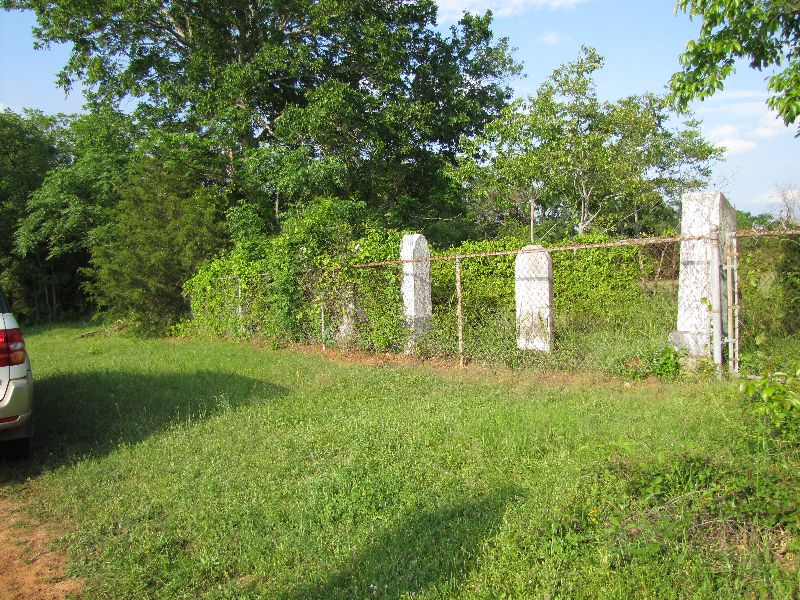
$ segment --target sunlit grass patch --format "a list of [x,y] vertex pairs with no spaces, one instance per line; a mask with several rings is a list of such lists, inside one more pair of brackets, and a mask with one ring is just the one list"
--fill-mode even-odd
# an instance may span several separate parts
[[[109,597],[430,598],[699,596],[790,595],[798,589],[792,549],[774,547],[793,541],[789,517],[769,520],[771,503],[759,500],[758,490],[794,489],[797,458],[756,442],[731,385],[680,382],[669,384],[542,378],[526,372],[439,372],[424,367],[330,362],[317,355],[262,349],[232,342],[141,340],[116,334],[84,335],[90,328],[60,327],[27,331],[37,382],[37,440],[29,463],[0,463],[0,477],[14,484],[5,493],[24,492],[36,517],[62,526],[72,572],[88,577],[87,597]],[[750,509],[725,509],[732,502]]]

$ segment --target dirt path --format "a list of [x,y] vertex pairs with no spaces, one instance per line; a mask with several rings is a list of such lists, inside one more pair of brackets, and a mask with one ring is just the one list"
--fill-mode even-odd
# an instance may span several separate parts
[[65,577],[66,560],[63,554],[52,550],[49,545],[55,534],[45,526],[36,526],[26,522],[23,517],[20,504],[7,499],[0,498],[0,600],[20,600],[25,599],[48,600],[79,596],[83,585],[82,580]]

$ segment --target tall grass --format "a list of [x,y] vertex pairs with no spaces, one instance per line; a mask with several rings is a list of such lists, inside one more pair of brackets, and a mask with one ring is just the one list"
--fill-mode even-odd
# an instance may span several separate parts
[[797,472],[797,460],[753,438],[730,385],[622,383],[611,380],[585,383],[499,371],[489,381],[481,368],[442,374],[427,368],[332,363],[315,355],[262,349],[225,341],[144,340],[64,326],[27,331],[37,384],[37,438],[30,462],[0,463],[0,494],[27,502],[29,513],[61,532],[56,543],[69,554],[70,573],[87,577],[86,598],[497,598],[501,597],[674,598],[792,597],[798,590],[795,553],[774,553],[791,539],[783,520],[752,508],[765,482]]

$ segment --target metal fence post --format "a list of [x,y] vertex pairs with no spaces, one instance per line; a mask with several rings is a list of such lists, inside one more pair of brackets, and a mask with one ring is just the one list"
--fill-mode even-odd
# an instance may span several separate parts
[[722,311],[721,306],[722,302],[721,285],[721,263],[719,243],[719,231],[718,227],[714,227],[710,236],[711,246],[710,274],[711,284],[712,350],[713,361],[716,366],[718,377],[722,376],[723,353],[722,352]]
[[461,260],[459,256],[455,256],[455,263],[456,290],[457,298],[457,309],[458,331],[459,364],[463,368],[465,364],[464,351],[463,324],[462,290],[461,273]]
[[325,309],[323,296],[320,296],[320,313],[321,331],[320,333],[321,337],[321,341],[323,350],[326,350],[325,321]]
[[738,234],[734,234],[731,239],[732,250],[733,254],[733,280],[734,296],[733,300],[734,316],[734,337],[735,341],[734,348],[734,371],[737,375],[740,371],[740,318],[739,314],[740,308],[739,262],[739,239]]
[[736,337],[735,332],[734,292],[735,280],[733,250],[733,235],[726,247],[726,263],[725,270],[726,274],[727,300],[727,324],[728,334],[727,338],[728,352],[728,370],[729,374],[734,374],[736,369],[735,354]]

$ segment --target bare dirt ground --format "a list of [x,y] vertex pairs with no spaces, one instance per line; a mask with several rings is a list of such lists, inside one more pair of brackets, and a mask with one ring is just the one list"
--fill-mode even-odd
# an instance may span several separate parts
[[48,600],[79,597],[83,586],[82,580],[65,577],[66,559],[63,554],[52,549],[51,542],[55,534],[50,528],[25,521],[20,504],[8,499],[0,498],[0,600],[21,600],[25,599]]
[[[641,380],[633,380],[589,372],[513,370],[503,366],[482,364],[478,362],[470,362],[463,368],[459,367],[458,358],[421,358],[411,355],[367,352],[353,349],[324,348],[317,344],[289,343],[283,349],[294,352],[323,358],[330,361],[342,364],[356,364],[381,367],[399,365],[411,365],[430,369],[440,374],[456,375],[467,381],[500,383],[508,385],[521,384],[537,384],[558,387],[573,387],[634,388],[656,390],[665,387],[664,383],[652,377]],[[250,342],[257,347],[268,347],[268,344],[258,341]]]

